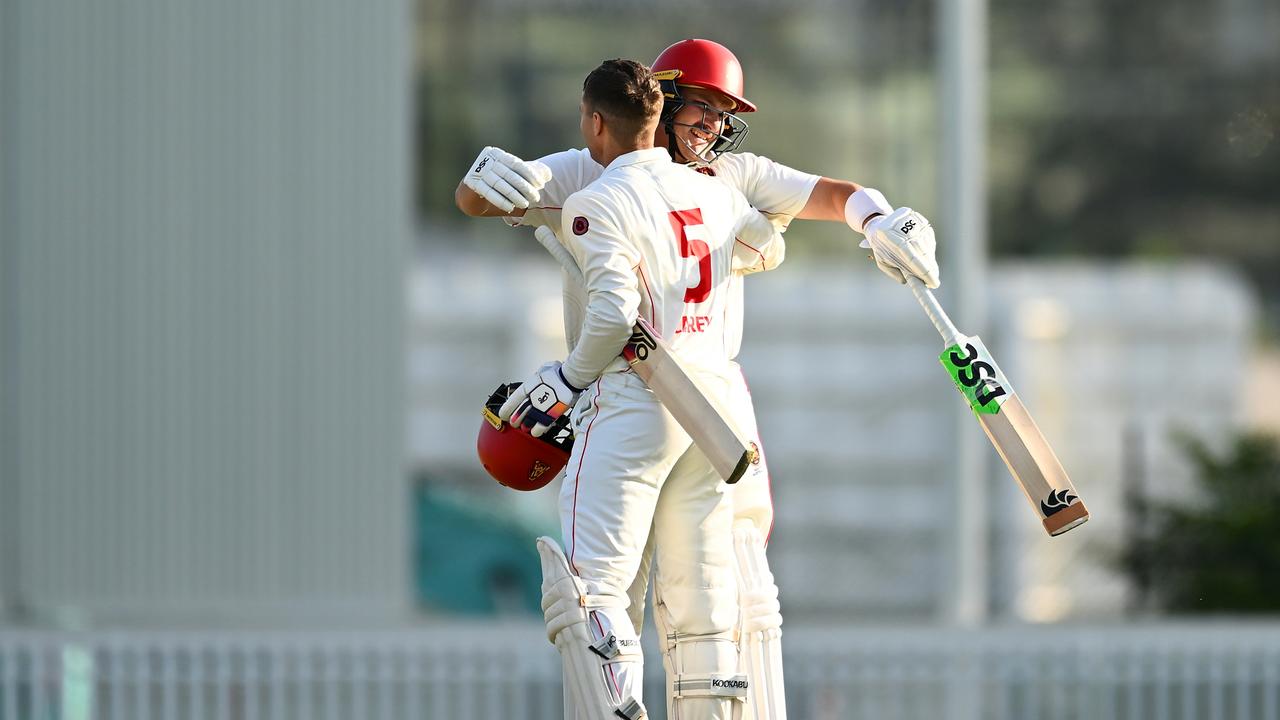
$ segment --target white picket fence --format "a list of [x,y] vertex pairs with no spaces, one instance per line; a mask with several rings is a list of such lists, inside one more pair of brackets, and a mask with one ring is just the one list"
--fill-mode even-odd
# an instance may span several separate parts
[[[562,716],[559,662],[538,624],[453,623],[448,626],[372,632],[198,632],[106,631],[83,633],[0,630],[0,720],[401,720],[548,720]],[[1018,627],[974,631],[928,628],[791,629],[786,635],[786,674],[791,717],[809,720],[946,718],[953,719],[1243,720],[1280,718],[1280,624],[1161,624],[1106,627]],[[654,719],[663,717],[660,662],[648,665],[646,699]]]

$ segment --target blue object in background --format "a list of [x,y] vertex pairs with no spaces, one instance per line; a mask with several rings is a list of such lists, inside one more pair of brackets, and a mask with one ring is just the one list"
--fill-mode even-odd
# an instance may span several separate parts
[[541,614],[541,566],[534,543],[539,535],[556,535],[554,528],[541,527],[485,503],[483,498],[443,489],[424,480],[414,484],[414,512],[415,534],[414,560],[416,601],[428,610],[485,615]]

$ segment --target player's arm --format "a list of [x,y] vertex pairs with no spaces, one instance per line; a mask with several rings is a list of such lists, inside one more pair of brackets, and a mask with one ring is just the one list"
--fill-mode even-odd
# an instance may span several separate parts
[[515,426],[526,425],[534,437],[540,436],[571,408],[586,387],[618,356],[629,339],[638,313],[640,299],[635,267],[640,261],[639,253],[618,229],[613,213],[575,194],[565,204],[563,235],[576,241],[567,243],[567,248],[583,274],[588,292],[588,303],[578,342],[565,360],[545,363],[510,395],[499,410],[499,417]]
[[534,161],[527,162],[499,148],[486,146],[479,154],[455,190],[455,203],[462,212],[470,216],[522,216],[525,210],[540,199],[540,190],[552,177],[551,170],[544,164]]
[[820,177],[809,196],[808,200],[796,217],[800,219],[841,222],[846,220],[845,207],[850,196],[862,189],[862,185],[849,181]]
[[[915,275],[931,288],[939,286],[939,271],[935,256],[936,244],[932,228],[925,216],[907,207],[894,208],[879,191],[850,181],[818,176],[798,211],[793,212],[796,218],[831,221],[844,221],[851,229],[866,236],[859,246],[870,249],[878,267],[897,282],[905,283],[904,274]],[[805,187],[798,184],[804,174],[765,158],[753,156],[750,164],[753,174],[748,184],[760,198],[787,198],[786,189],[790,187]],[[747,196],[760,207],[769,207],[748,191]],[[792,191],[790,203],[794,203],[798,195]]]
[[505,211],[489,202],[477,193],[460,183],[455,191],[455,205],[465,214],[471,217],[522,217],[528,208],[513,208],[510,212]]
[[619,354],[630,337],[639,312],[640,298],[636,268],[641,262],[640,252],[624,233],[616,213],[591,198],[576,194],[569,198],[564,207],[561,235],[583,274],[587,291],[587,304],[578,342],[563,363],[562,372],[570,386],[584,388],[596,379]]

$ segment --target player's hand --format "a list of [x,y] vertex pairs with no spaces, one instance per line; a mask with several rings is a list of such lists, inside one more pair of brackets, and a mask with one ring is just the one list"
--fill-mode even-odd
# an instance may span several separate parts
[[903,206],[886,215],[877,215],[867,221],[864,230],[866,238],[859,246],[871,249],[878,267],[897,282],[905,284],[905,274],[917,277],[929,288],[937,288],[940,284],[940,271],[935,257],[936,243],[934,232],[928,220],[921,214]]
[[561,361],[552,361],[541,366],[530,379],[521,384],[508,398],[499,410],[499,417],[516,427],[527,424],[533,437],[540,437],[559,417],[572,408],[582,391],[569,385],[560,370]]
[[525,209],[540,198],[539,190],[551,179],[552,173],[546,165],[535,161],[527,162],[499,148],[490,146],[484,148],[473,162],[462,182],[465,186],[504,212],[512,212],[515,208]]

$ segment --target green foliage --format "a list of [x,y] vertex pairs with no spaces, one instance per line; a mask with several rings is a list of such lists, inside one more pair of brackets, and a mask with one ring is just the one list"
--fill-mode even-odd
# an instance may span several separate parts
[[1273,436],[1246,434],[1236,438],[1223,454],[1214,454],[1204,442],[1184,436],[1182,444],[1196,468],[1200,498],[1191,504],[1137,500],[1137,518],[1146,518],[1121,560],[1124,568],[1155,605],[1165,611],[1191,613],[1262,613],[1280,610],[1280,440]]

